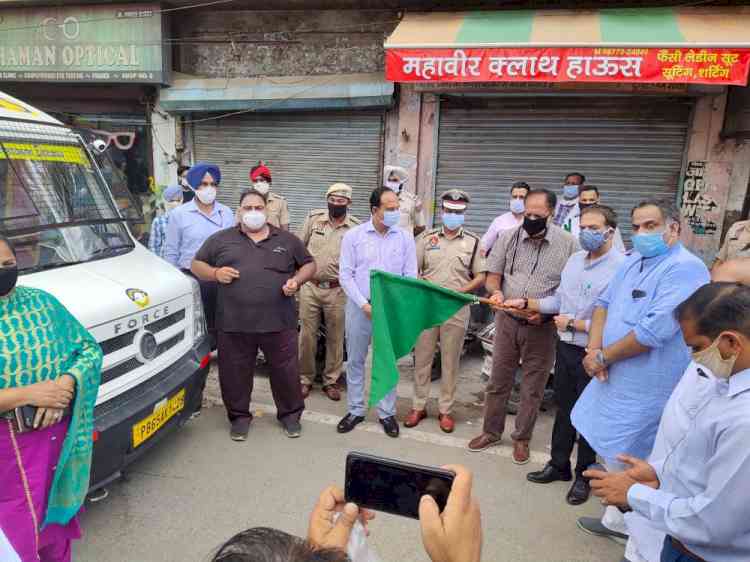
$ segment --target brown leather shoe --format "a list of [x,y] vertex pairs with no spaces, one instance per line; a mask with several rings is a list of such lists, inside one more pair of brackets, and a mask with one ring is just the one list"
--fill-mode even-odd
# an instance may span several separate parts
[[330,400],[335,401],[340,401],[341,395],[339,388],[336,384],[330,384],[332,385],[327,385],[323,387],[323,391]]
[[455,421],[450,414],[439,414],[439,425],[441,430],[446,433],[452,433],[455,428]]
[[473,439],[469,442],[468,447],[469,451],[474,452],[478,452],[483,451],[489,448],[500,444],[501,438],[497,438],[490,434],[484,433],[479,436]]
[[312,385],[302,384],[301,386],[303,399],[304,399],[308,398],[310,394],[312,389]]
[[513,442],[513,453],[512,457],[513,463],[519,465],[523,465],[529,462],[530,458],[529,441],[524,441],[517,440]]
[[423,419],[427,418],[427,414],[426,410],[420,410],[412,409],[404,421],[404,426],[408,428],[412,428],[417,426]]

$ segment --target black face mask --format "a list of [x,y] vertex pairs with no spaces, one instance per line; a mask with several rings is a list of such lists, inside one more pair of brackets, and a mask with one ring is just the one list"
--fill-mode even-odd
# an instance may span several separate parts
[[18,269],[16,265],[11,267],[4,267],[0,268],[0,296],[4,296],[10,293],[15,288],[18,277]]
[[335,219],[340,218],[346,215],[347,211],[347,205],[336,205],[329,203],[328,208],[330,217]]
[[184,189],[182,194],[183,196],[183,203],[186,203],[190,201],[195,197],[195,193],[193,190],[189,189]]
[[531,219],[528,217],[524,217],[523,224],[523,228],[527,233],[528,235],[532,237],[540,233],[546,229],[548,217],[544,217],[535,219]]
[[587,204],[581,203],[579,201],[579,206],[580,210],[590,207],[597,204],[598,203],[585,203]]

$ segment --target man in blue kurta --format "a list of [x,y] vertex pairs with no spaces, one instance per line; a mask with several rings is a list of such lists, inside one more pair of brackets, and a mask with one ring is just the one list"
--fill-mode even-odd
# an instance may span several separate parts
[[[675,308],[698,288],[711,280],[705,265],[679,242],[680,228],[679,212],[671,201],[650,200],[641,203],[632,210],[634,249],[615,275],[606,292],[599,298],[592,320],[588,350],[584,362],[585,369],[593,378],[574,408],[571,417],[573,424],[603,459],[608,470],[622,470],[616,456],[623,453],[645,459],[651,451],[663,409],[691,358],[674,315]],[[579,528],[592,534],[627,539],[627,529],[624,518],[616,508],[610,507],[601,522],[594,518],[579,518]]]

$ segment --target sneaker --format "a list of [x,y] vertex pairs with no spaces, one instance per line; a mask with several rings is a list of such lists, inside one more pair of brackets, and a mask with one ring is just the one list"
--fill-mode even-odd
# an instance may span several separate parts
[[625,534],[614,531],[604,526],[600,519],[591,517],[582,517],[578,519],[577,524],[578,528],[584,532],[591,535],[596,536],[609,538],[622,545],[626,544],[629,537]]
[[246,441],[250,426],[251,420],[248,418],[237,418],[231,422],[230,437],[233,441]]
[[297,438],[301,436],[302,427],[298,420],[289,420],[291,421],[282,422],[284,427],[284,432],[288,438]]

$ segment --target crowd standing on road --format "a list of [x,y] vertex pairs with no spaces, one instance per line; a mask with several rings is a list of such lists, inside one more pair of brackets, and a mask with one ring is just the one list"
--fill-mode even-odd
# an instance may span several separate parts
[[[271,191],[271,170],[261,161],[249,172],[250,186],[241,194],[236,212],[216,200],[222,171],[209,162],[179,169],[179,185],[164,190],[165,213],[153,222],[150,249],[199,282],[210,336],[218,348],[219,380],[232,440],[245,441],[251,426],[250,404],[256,358],[261,351],[270,365],[270,382],[280,424],[289,438],[300,437],[302,412],[315,380],[318,343],[325,332],[324,394],[335,402],[346,392],[347,413],[338,424],[338,433],[348,433],[365,420],[372,328],[369,276],[372,269],[425,280],[455,292],[488,294],[496,328],[482,433],[468,442],[468,450],[478,452],[502,443],[510,393],[520,370],[521,400],[511,435],[513,463],[529,463],[530,442],[550,373],[558,403],[548,464],[525,477],[535,484],[574,480],[565,498],[572,505],[583,504],[593,492],[606,508],[602,518],[579,518],[580,530],[626,543],[625,562],[744,562],[750,559],[750,503],[748,497],[750,418],[750,222],[743,221],[731,227],[711,272],[680,241],[681,217],[673,202],[646,199],[631,210],[633,250],[626,253],[615,211],[601,202],[599,190],[576,171],[565,176],[561,196],[519,180],[511,185],[509,211],[496,218],[481,238],[463,227],[471,195],[453,188],[439,197],[439,225],[426,231],[422,200],[406,189],[408,174],[402,167],[386,166],[382,184],[369,194],[370,219],[362,223],[351,214],[352,187],[336,182],[325,190],[326,208],[311,211],[298,234],[291,234],[287,200]],[[102,355],[94,340],[49,294],[16,286],[15,252],[8,241],[0,238],[0,319],[5,337],[0,346],[0,451],[0,481],[21,483],[0,489],[0,553],[10,545],[22,559],[69,561],[71,540],[81,535],[76,519],[88,486],[92,440],[92,421]],[[366,524],[373,514],[344,503],[340,489],[326,490],[312,514],[307,541],[269,529],[251,529],[234,537],[220,549],[215,560],[255,560],[241,557],[274,545],[302,561],[317,560],[324,550],[340,561],[355,520]],[[437,425],[448,434],[455,428],[454,398],[469,313],[466,307],[442,324],[425,331],[417,342],[412,407],[402,424],[411,429],[427,418],[432,363],[439,345],[442,368]],[[461,467],[451,467],[457,475],[445,514],[425,495],[419,510],[425,547],[433,562],[479,562],[481,550],[479,507],[471,496],[471,475]],[[387,436],[400,435],[395,388],[377,404],[377,416]],[[39,407],[32,431],[20,433],[15,408],[26,403]],[[21,352],[33,340],[44,361]],[[569,459],[577,442],[575,471]],[[66,364],[48,364],[52,355]],[[346,389],[339,383],[345,368]]]

